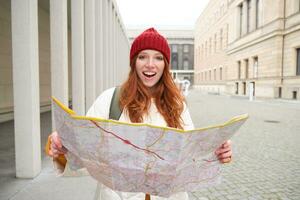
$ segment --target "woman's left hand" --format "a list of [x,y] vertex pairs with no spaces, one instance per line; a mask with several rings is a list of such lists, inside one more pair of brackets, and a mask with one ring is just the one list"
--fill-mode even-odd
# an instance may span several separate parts
[[217,157],[221,163],[227,163],[231,162],[232,158],[232,155],[231,142],[232,141],[228,140],[222,144],[215,152],[215,153]]

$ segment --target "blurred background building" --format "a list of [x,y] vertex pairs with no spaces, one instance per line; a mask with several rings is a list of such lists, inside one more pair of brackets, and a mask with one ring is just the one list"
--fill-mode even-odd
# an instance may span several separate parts
[[287,99],[300,100],[300,0],[211,0],[205,10],[199,17],[195,27],[195,81],[196,87],[202,90],[207,91],[232,95],[246,96],[253,95],[257,98],[282,98]]

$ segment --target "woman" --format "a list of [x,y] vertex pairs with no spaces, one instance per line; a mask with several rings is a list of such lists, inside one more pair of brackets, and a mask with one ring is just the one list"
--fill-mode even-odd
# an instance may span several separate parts
[[[122,111],[119,121],[135,123],[141,122],[161,126],[166,126],[180,129],[189,130],[194,128],[189,112],[184,101],[184,98],[176,86],[170,74],[170,49],[166,39],[157,32],[153,27],[146,30],[135,39],[131,47],[130,54],[130,65],[131,67],[128,79],[121,87],[121,92],[119,102],[120,107]],[[111,101],[115,88],[111,88],[103,92],[97,99],[88,111],[87,116],[109,118],[109,110]],[[107,200],[136,200],[145,199],[145,194],[141,193],[127,193],[114,191],[99,183],[96,191],[97,198]],[[66,154],[66,149],[62,146],[57,132],[53,132],[50,136],[51,144],[49,154],[55,158],[62,154]],[[223,163],[230,162],[232,153],[230,142],[226,141],[215,152],[219,160]],[[170,196],[167,200],[188,200],[188,195],[184,191]],[[161,200],[166,198],[151,196],[151,200]]]

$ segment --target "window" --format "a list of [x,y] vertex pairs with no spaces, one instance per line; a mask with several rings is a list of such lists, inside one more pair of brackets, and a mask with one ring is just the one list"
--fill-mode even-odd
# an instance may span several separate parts
[[207,48],[207,40],[205,43],[205,56],[206,58],[208,54],[206,53],[208,53]]
[[299,76],[300,74],[300,48],[298,48],[297,51],[297,64],[296,75]]
[[251,7],[251,0],[247,0],[247,7],[248,5],[247,9],[248,7],[247,12],[247,31],[245,32],[249,32],[250,30],[250,21]]
[[238,61],[238,72],[237,76],[238,74],[238,79],[242,78],[241,77],[241,61]]
[[242,26],[243,22],[242,24],[243,20],[243,4],[240,4],[239,7],[240,18],[239,21],[239,34],[241,37],[242,33]]
[[178,53],[177,45],[172,45],[172,52],[176,53],[177,51]]
[[184,45],[184,52],[187,53],[189,52],[189,45]]
[[197,49],[197,51],[196,56],[197,56],[195,60],[196,62],[196,64],[197,66],[201,59],[201,46],[199,45]]
[[222,51],[223,46],[222,48],[223,38],[223,29],[221,29],[220,32],[220,48]]
[[186,58],[183,63],[183,66],[184,70],[188,70],[189,68],[189,62]]
[[248,76],[249,66],[248,65],[249,61],[248,63],[248,59],[246,59],[245,62],[245,77],[247,80]]
[[229,26],[230,25],[226,24],[226,48],[228,45],[228,38]]
[[172,65],[172,69],[177,70],[178,68],[178,54],[176,53],[172,53],[172,60],[171,58]]
[[292,93],[293,99],[295,99],[296,101],[297,97],[297,91],[293,91]]
[[258,57],[254,57],[253,60],[253,73],[254,73],[253,77],[256,78],[258,77]]
[[216,53],[217,45],[217,34],[215,34],[214,39],[214,53]]
[[219,73],[220,77],[220,79],[221,81],[223,77],[222,76],[222,68],[220,68],[220,75]]
[[178,66],[177,61],[173,60],[172,63],[172,69],[177,70],[178,68]]
[[260,0],[256,0],[256,27],[257,29],[260,25],[260,21],[259,23],[260,20],[260,16],[261,18],[260,13],[261,13],[260,10]]
[[216,80],[216,76],[217,72],[215,68],[214,70],[214,80]]
[[212,50],[211,52],[212,48],[212,39],[210,37],[209,42],[209,55],[211,55],[211,54]]

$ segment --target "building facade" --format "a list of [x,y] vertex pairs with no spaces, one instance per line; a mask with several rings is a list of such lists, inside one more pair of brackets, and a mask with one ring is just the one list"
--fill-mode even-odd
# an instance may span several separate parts
[[[171,72],[174,79],[182,80],[186,79],[193,83],[194,81],[194,38],[192,30],[159,30],[159,33],[163,35],[167,39],[170,46],[171,54]],[[131,44],[135,37],[140,34],[143,30],[132,29],[127,31],[129,38]]]
[[[77,114],[84,115],[92,103],[103,90],[121,83],[127,76],[129,67],[129,41],[115,0],[105,0],[101,1],[91,0],[84,1],[80,0],[0,0],[0,7],[0,122],[14,119],[14,125],[16,177],[27,178],[32,178],[39,174],[41,166],[40,112],[51,111],[51,96],[54,96],[66,105],[70,105]],[[56,125],[52,123],[54,130]]]
[[233,95],[250,96],[254,95],[257,98],[279,98],[300,100],[300,0],[252,0],[211,0],[206,8],[199,18],[196,25],[195,32],[195,82],[198,88],[205,90]]

